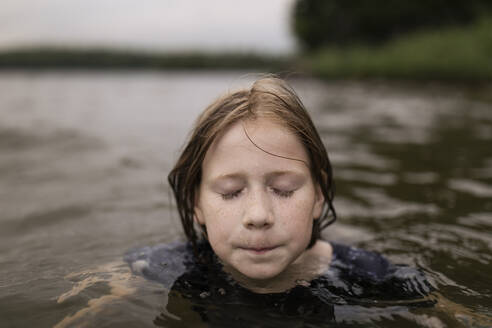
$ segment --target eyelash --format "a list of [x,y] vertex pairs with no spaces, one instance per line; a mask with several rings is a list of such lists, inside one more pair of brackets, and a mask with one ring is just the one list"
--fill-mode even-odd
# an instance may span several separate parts
[[238,197],[242,190],[242,189],[229,193],[223,194],[221,194],[221,197],[225,200],[230,200],[235,198]]
[[[286,191],[274,188],[272,188],[272,191],[278,196],[284,198],[288,198],[292,196],[294,192],[294,190],[292,190]],[[239,196],[242,191],[242,189],[229,193],[223,194],[221,194],[222,199],[226,200],[230,200],[235,198]]]
[[277,195],[284,198],[288,198],[292,196],[294,192],[294,190],[287,190],[287,191],[274,188],[272,188],[273,192]]

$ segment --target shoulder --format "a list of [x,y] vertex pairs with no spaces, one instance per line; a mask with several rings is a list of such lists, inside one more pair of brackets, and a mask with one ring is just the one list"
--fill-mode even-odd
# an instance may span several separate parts
[[418,297],[427,295],[434,289],[423,272],[416,268],[405,265],[394,264],[382,255],[378,253],[336,243],[332,243],[333,251],[333,258],[331,266],[331,270],[336,272],[338,279],[356,284],[364,288],[379,286],[375,289],[368,288],[374,293],[377,289],[384,298],[393,297],[403,299]]
[[157,281],[170,288],[177,279],[179,277],[188,272],[204,272],[208,266],[215,264],[215,259],[213,251],[208,242],[201,241],[197,245],[197,250],[199,258],[196,257],[190,242],[175,242],[167,244],[160,244],[149,247],[149,246],[131,249],[124,256],[124,261],[127,262],[134,274],[142,276],[150,280]]
[[357,275],[365,279],[376,280],[382,280],[393,271],[393,265],[383,256],[379,253],[365,250],[358,248],[336,243],[331,243],[333,250],[333,254],[332,265],[340,267],[353,275]]
[[161,244],[150,247],[135,248],[128,251],[124,256],[124,261],[127,262],[134,274],[141,275],[148,279],[158,281],[167,286],[171,286],[175,279],[185,272],[187,267],[194,262],[193,254],[191,246],[187,243],[181,242],[176,242],[168,244]]

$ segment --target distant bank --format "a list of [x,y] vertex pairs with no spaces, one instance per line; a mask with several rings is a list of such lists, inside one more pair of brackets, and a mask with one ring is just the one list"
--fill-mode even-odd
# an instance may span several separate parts
[[274,56],[251,53],[226,53],[222,54],[198,53],[144,53],[103,49],[74,49],[46,48],[0,51],[0,70],[17,69],[145,69],[153,70],[188,69],[252,69],[264,72],[282,73],[301,72],[329,79],[371,79],[375,78],[413,80],[431,80],[492,82],[492,18],[485,17],[476,23],[465,27],[423,31],[402,37],[379,46],[352,45],[341,48],[328,48],[312,53],[306,53],[293,56]]
[[278,57],[255,54],[226,53],[222,54],[196,53],[146,53],[109,49],[85,49],[55,48],[45,47],[47,48],[23,49],[17,49],[0,52],[0,69],[62,69],[66,68],[95,69],[221,69],[235,69],[248,68],[272,71],[282,70],[292,66],[291,58],[285,57]]

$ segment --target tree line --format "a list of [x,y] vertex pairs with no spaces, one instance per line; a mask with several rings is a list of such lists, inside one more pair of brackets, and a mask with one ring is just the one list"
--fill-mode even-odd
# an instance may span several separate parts
[[464,25],[474,22],[478,17],[492,13],[492,1],[484,0],[370,0],[297,0],[294,5],[292,14],[293,18],[293,31],[303,48],[307,50],[312,50],[331,45],[343,46],[356,43],[373,44],[380,44],[400,35],[425,29],[432,29],[449,26]]

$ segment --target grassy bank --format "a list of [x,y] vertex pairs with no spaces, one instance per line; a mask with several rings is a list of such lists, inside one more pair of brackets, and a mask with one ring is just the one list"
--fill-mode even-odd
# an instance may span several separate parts
[[90,49],[38,48],[36,49],[22,49],[0,52],[0,69],[58,69],[71,68],[94,69],[211,69],[241,69],[248,68],[269,71],[279,71],[291,67],[291,58],[270,56],[256,54],[232,53],[219,54],[197,53],[148,53],[125,51],[109,49]]
[[352,46],[344,49],[336,48],[328,48],[312,54],[307,55],[302,58],[303,67],[319,76],[327,78],[389,78],[412,79],[465,80],[492,80],[492,18],[485,18],[474,24],[460,28],[450,28],[433,31],[427,31],[402,37],[379,47],[359,46]]

